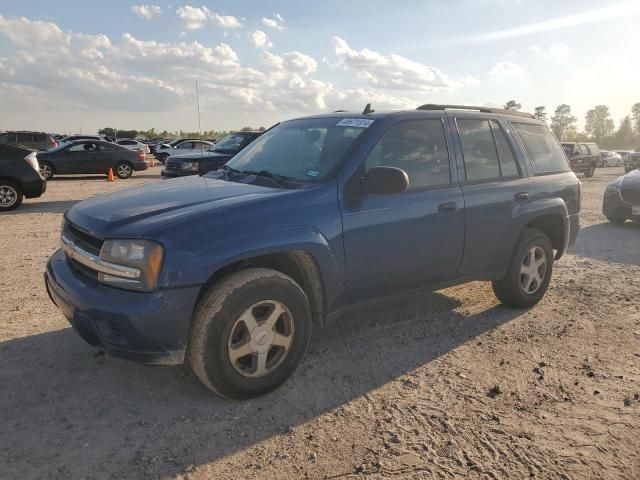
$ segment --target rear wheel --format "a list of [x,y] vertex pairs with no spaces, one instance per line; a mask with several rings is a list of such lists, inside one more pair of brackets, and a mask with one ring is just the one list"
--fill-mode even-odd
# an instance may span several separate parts
[[592,163],[592,166],[591,164],[586,172],[585,170],[585,177],[590,178],[594,176],[595,171],[595,167]]
[[626,217],[618,215],[614,213],[615,214],[608,215],[606,216],[609,221],[616,224],[622,224],[626,221]]
[[21,205],[23,198],[23,193],[19,186],[13,182],[6,180],[0,180],[0,211],[10,211],[16,209]]
[[123,179],[125,179],[130,178],[133,172],[133,168],[132,165],[128,162],[121,162],[116,165],[116,172],[115,172],[118,178]]
[[540,301],[547,289],[552,275],[553,259],[553,249],[549,238],[541,231],[529,228],[524,231],[516,248],[505,276],[501,279],[492,283],[494,292],[499,300],[505,305],[517,308],[530,308]]
[[40,162],[39,169],[41,175],[45,180],[49,180],[53,178],[54,176],[54,170],[52,165],[47,162],[42,161],[44,162]]
[[277,388],[291,375],[304,356],[311,333],[311,316],[307,297],[299,285],[291,278],[275,270],[251,268],[233,274],[214,286],[203,296],[196,309],[188,352],[188,358],[194,372],[209,389],[222,396],[232,398],[248,398],[260,395]]

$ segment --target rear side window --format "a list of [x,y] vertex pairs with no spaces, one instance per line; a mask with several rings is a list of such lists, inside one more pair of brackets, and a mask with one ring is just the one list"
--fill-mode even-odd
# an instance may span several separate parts
[[33,142],[33,136],[32,134],[22,133],[18,133],[17,136],[17,142],[20,143],[29,143]]
[[580,145],[579,146],[581,154],[585,155],[589,155],[590,153],[586,145],[582,144]]
[[0,142],[5,143],[9,143],[10,140],[9,137],[10,134],[6,133],[2,134],[0,134]]
[[590,144],[592,145],[587,145],[590,151],[591,155],[599,155],[600,153],[599,148],[594,144]]
[[366,170],[378,166],[387,166],[399,168],[405,171],[409,178],[409,190],[418,190],[450,183],[450,172],[448,151],[442,121],[438,120],[415,120],[398,123],[387,130],[369,153],[365,161]]
[[569,170],[567,158],[562,148],[546,126],[542,125],[534,124],[512,122],[512,126],[520,138],[524,146],[533,168],[535,174],[542,174],[566,171]]
[[502,177],[510,177],[519,176],[520,172],[516,162],[515,157],[503,130],[499,123],[495,120],[491,120],[491,124],[496,144],[500,163],[500,172]]
[[472,119],[458,119],[457,124],[462,146],[466,177],[466,181],[480,181],[500,178],[500,169],[497,151],[490,125],[488,120]]

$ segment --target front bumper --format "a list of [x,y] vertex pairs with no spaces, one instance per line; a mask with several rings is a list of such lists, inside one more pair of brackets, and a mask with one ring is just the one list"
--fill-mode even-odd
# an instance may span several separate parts
[[150,364],[175,365],[183,363],[190,330],[192,313],[199,293],[199,287],[160,290],[150,293],[132,292],[105,286],[81,273],[70,265],[62,251],[58,249],[49,260],[45,274],[46,289],[52,301],[62,312],[77,333],[89,344],[103,349],[112,356]]
[[633,205],[623,200],[618,192],[609,192],[605,191],[602,210],[604,215],[609,218],[615,218],[615,217],[627,219],[640,219],[640,216],[634,216],[632,213],[632,209]]

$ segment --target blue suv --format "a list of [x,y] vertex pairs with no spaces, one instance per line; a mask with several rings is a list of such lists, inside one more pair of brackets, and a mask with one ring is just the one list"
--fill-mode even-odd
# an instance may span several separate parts
[[416,289],[437,289],[474,280],[491,281],[498,299],[510,307],[527,308],[537,304],[548,288],[554,263],[578,237],[581,184],[571,170],[561,146],[544,124],[527,114],[479,107],[424,105],[413,111],[374,113],[368,106],[362,114],[340,112],[285,121],[267,131],[220,169],[207,174],[154,183],[97,196],[76,204],[65,214],[60,247],[49,260],[44,278],[50,296],[83,339],[115,356],[153,364],[182,364],[186,359],[206,387],[228,398],[246,398],[269,392],[287,379],[303,358],[313,328],[324,326],[347,308]]

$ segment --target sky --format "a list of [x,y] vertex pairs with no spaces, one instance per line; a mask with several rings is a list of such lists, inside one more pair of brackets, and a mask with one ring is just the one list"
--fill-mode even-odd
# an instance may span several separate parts
[[202,130],[265,126],[294,117],[343,109],[361,111],[369,101],[376,110],[411,109],[425,103],[500,106],[515,98],[527,112],[543,104],[551,114],[560,103],[568,103],[582,126],[587,110],[598,104],[609,105],[616,125],[640,99],[640,0],[366,0],[309,2],[220,0],[194,3],[172,0],[90,2],[85,0],[1,0],[0,5],[0,129],[30,129],[64,133],[92,133],[105,126],[123,129],[198,130],[195,82],[199,93]]

